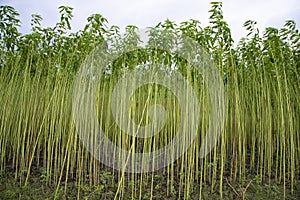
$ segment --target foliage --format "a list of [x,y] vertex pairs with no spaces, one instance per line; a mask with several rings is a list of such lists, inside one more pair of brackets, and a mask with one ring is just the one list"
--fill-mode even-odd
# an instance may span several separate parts
[[[108,169],[93,158],[83,146],[77,135],[71,113],[73,79],[84,60],[93,49],[121,37],[120,30],[117,26],[109,26],[107,20],[98,13],[88,17],[86,26],[75,33],[71,31],[72,8],[64,6],[59,7],[60,21],[53,27],[41,27],[41,15],[32,15],[31,33],[23,35],[18,30],[20,23],[18,11],[9,6],[0,6],[0,100],[2,105],[0,109],[0,171],[13,170],[15,179],[22,185],[30,183],[31,174],[42,173],[44,185],[56,186],[55,197],[59,197],[63,189],[66,195],[70,182],[78,184],[78,199],[82,191],[99,194],[103,191],[109,191],[108,197],[142,198],[145,190],[148,198],[153,198],[157,189],[163,187],[168,198],[186,199],[195,194],[200,198],[205,198],[209,187],[211,194],[217,191],[222,198],[225,194],[224,189],[236,191],[237,196],[247,197],[246,191],[252,191],[252,185],[242,188],[244,180],[257,182],[257,185],[283,185],[283,196],[297,194],[297,182],[300,178],[300,109],[299,105],[300,91],[300,35],[294,21],[288,20],[282,29],[268,27],[262,32],[256,28],[256,21],[245,21],[244,27],[249,33],[235,45],[230,29],[223,16],[221,2],[211,2],[210,25],[202,28],[200,22],[192,19],[178,24],[167,20],[150,29],[149,43],[176,48],[175,35],[185,34],[199,43],[211,56],[217,65],[224,81],[227,95],[227,105],[226,123],[216,148],[204,159],[198,159],[199,148],[207,130],[209,108],[208,93],[201,77],[184,59],[178,57],[174,52],[143,48],[135,50],[140,41],[136,26],[126,26],[124,43],[114,43],[112,47],[116,49],[122,48],[125,53],[108,66],[104,73],[106,78],[100,81],[100,91],[97,95],[97,108],[101,127],[114,143],[125,149],[131,148],[132,138],[123,134],[113,121],[110,111],[111,96],[112,90],[120,75],[150,60],[163,63],[170,72],[177,70],[192,83],[196,90],[201,106],[201,124],[198,138],[186,153],[178,160],[161,171],[145,174],[126,174]],[[141,114],[144,109],[157,102],[164,104],[168,112],[169,120],[163,130],[154,139],[136,140],[136,151],[146,151],[160,148],[172,140],[179,120],[178,104],[170,91],[154,85],[150,85],[139,89],[133,96],[131,117],[146,124],[149,119]],[[165,33],[170,37],[165,41],[156,39]],[[232,176],[231,183],[224,182]],[[235,178],[239,184],[234,183]]]

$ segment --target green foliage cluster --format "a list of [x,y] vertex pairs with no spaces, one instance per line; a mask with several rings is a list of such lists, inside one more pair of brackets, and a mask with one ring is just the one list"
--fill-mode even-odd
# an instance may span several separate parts
[[[72,8],[65,6],[59,6],[59,13],[61,14],[60,21],[53,27],[41,27],[41,22],[43,19],[39,14],[32,14],[31,25],[31,33],[23,35],[17,30],[20,25],[19,14],[13,7],[7,6],[1,6],[0,12],[1,20],[0,32],[1,66],[10,69],[15,67],[14,61],[16,57],[20,58],[20,65],[26,66],[29,55],[30,61],[39,70],[48,71],[56,71],[59,64],[60,69],[72,72],[76,71],[87,54],[98,45],[105,41],[120,37],[120,31],[119,27],[114,25],[109,27],[108,22],[104,17],[99,14],[94,14],[87,18],[87,26],[75,33],[71,32]],[[158,34],[168,31],[168,34],[182,33],[190,37],[196,41],[204,48],[214,56],[215,61],[222,66],[226,66],[225,74],[235,65],[242,70],[249,67],[254,61],[256,65],[265,62],[272,64],[276,62],[287,64],[289,69],[295,70],[299,73],[299,63],[300,49],[299,33],[293,20],[287,20],[283,28],[279,29],[269,27],[261,34],[255,26],[257,22],[250,20],[245,22],[244,26],[248,32],[247,37],[241,38],[236,48],[227,22],[223,20],[222,3],[214,2],[210,11],[210,25],[203,28],[198,20],[193,19],[177,24],[169,20],[160,23],[155,27],[151,28],[153,37]],[[130,25],[126,27],[126,34],[131,35],[129,43],[138,45],[139,38],[134,34],[137,28],[136,26]],[[172,41],[167,41],[168,45],[172,45]]]

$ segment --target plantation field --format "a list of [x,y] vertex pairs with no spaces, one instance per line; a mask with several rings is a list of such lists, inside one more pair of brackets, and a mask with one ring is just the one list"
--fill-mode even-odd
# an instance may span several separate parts
[[110,24],[102,15],[96,14],[90,16],[83,30],[72,32],[70,25],[72,18],[72,8],[64,6],[59,7],[61,18],[54,27],[41,27],[42,17],[36,14],[32,15],[32,32],[24,35],[17,30],[20,24],[17,11],[9,6],[0,6],[0,199],[290,199],[300,199],[300,34],[293,20],[288,20],[281,29],[269,27],[264,30],[258,30],[255,21],[246,21],[243,28],[247,30],[247,35],[239,41],[233,41],[230,29],[222,14],[222,3],[213,2],[210,7],[210,26],[202,27],[198,20],[190,20],[177,24],[169,20],[147,29],[148,43],[144,46],[138,27],[131,25],[126,27],[125,33],[121,34],[120,28]]

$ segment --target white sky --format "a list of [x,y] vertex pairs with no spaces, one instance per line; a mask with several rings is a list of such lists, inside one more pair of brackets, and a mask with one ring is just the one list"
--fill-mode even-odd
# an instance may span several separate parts
[[[114,0],[110,1],[98,0],[51,0],[47,1],[39,0],[0,0],[0,5],[11,5],[19,12],[22,23],[21,31],[27,34],[30,30],[30,24],[31,14],[39,14],[43,16],[42,26],[52,26],[59,21],[59,16],[58,7],[62,5],[73,7],[73,11],[74,17],[71,24],[73,32],[85,27],[87,17],[95,13],[99,13],[108,20],[109,25],[116,25],[123,28],[127,25],[135,25],[140,28],[144,28],[150,26],[154,26],[158,23],[168,19],[177,23],[191,19],[196,19],[200,21],[203,27],[207,26],[209,19],[210,1],[192,0],[187,0],[181,1],[177,0]],[[223,0],[223,12],[225,21],[229,24],[234,39],[237,40],[246,34],[245,28],[243,28],[243,23],[249,19],[257,21],[259,28],[264,28],[270,26],[279,28],[282,27],[287,19],[292,19],[296,21],[299,30],[300,24],[300,0]]]

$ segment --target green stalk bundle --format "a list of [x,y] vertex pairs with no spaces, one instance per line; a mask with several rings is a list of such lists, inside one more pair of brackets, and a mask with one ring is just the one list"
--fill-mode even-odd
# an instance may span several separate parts
[[[166,111],[167,120],[162,130],[152,137],[143,139],[128,135],[117,124],[111,111],[113,89],[122,75],[133,69],[141,62],[149,61],[158,62],[165,56],[162,64],[170,66],[177,61],[178,67],[173,69],[181,73],[193,87],[200,107],[200,121],[186,122],[183,126],[187,129],[197,123],[199,124],[197,136],[188,150],[177,160],[159,171],[143,173],[129,173],[115,170],[106,166],[93,157],[80,140],[72,114],[73,86],[76,73],[86,57],[99,44],[121,36],[117,26],[108,27],[106,19],[97,14],[90,17],[84,30],[75,33],[67,34],[72,16],[72,8],[61,6],[59,11],[65,17],[53,28],[42,28],[40,24],[41,16],[34,15],[32,33],[23,36],[13,28],[9,32],[1,30],[0,71],[0,173],[9,171],[18,184],[26,187],[34,177],[39,177],[44,185],[54,188],[52,197],[59,199],[73,194],[70,185],[76,186],[75,197],[79,199],[83,196],[107,199],[154,199],[162,197],[173,199],[205,199],[215,195],[220,198],[233,198],[235,194],[241,198],[245,198],[242,188],[248,184],[250,191],[261,185],[283,185],[282,197],[299,196],[300,162],[300,37],[294,21],[287,21],[282,29],[267,28],[262,36],[255,27],[256,22],[248,21],[244,25],[249,33],[235,47],[227,23],[223,20],[221,3],[212,3],[211,18],[211,26],[202,28],[196,20],[187,21],[178,25],[168,20],[157,25],[153,30],[160,31],[179,32],[190,37],[199,43],[211,56],[220,71],[226,92],[226,114],[225,123],[216,146],[205,158],[199,158],[199,152],[209,127],[211,105],[209,92],[202,76],[187,63],[163,52],[143,51],[135,51],[117,59],[104,74],[99,82],[95,96],[95,108],[99,124],[104,133],[116,146],[133,153],[146,153],[157,150],[170,143],[178,132],[181,116],[180,103],[172,91],[158,84],[148,84],[137,89],[130,99],[129,112],[124,112],[118,117],[131,119],[137,124],[143,126],[151,123],[149,107],[156,104],[163,106]],[[19,24],[16,11],[8,6],[0,6],[2,22],[16,28]],[[136,26],[127,26],[126,33],[132,36],[131,40],[139,40],[135,34]],[[4,10],[12,19],[5,21]],[[189,102],[188,95],[185,102]]]

